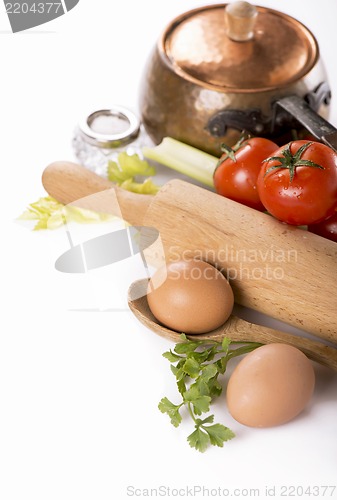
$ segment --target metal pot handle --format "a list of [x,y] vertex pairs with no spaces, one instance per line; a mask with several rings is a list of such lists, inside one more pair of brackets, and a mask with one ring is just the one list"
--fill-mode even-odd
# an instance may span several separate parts
[[272,116],[267,117],[262,114],[260,109],[247,109],[243,110],[233,109],[225,109],[218,112],[211,117],[206,127],[210,134],[216,137],[220,137],[225,135],[228,128],[233,128],[241,131],[245,130],[255,135],[276,137],[282,133],[287,129],[296,128],[296,125],[300,124],[312,135],[332,148],[337,151],[337,129],[317,113],[322,103],[327,105],[330,101],[331,93],[327,82],[322,82],[314,90],[303,97],[293,95],[281,98],[272,104]]
[[337,151],[337,129],[329,122],[316,113],[303,98],[293,95],[281,99],[276,102],[274,108],[274,113],[272,125],[272,131],[278,125],[280,125],[280,120],[282,120],[282,114],[280,110],[285,111],[297,120],[302,125],[307,129],[310,134],[330,147]]

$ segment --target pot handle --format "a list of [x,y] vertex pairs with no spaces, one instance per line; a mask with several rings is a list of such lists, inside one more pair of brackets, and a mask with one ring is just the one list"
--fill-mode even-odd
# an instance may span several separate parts
[[330,100],[331,94],[328,84],[324,81],[313,91],[302,97],[296,95],[292,95],[285,97],[279,99],[272,104],[272,111],[269,117],[263,115],[260,109],[247,109],[243,110],[233,109],[224,109],[218,112],[210,118],[205,128],[213,137],[222,137],[227,133],[227,129],[231,128],[242,131],[246,131],[255,135],[260,135],[264,137],[275,137],[292,128],[297,128],[298,124],[302,125],[307,131],[317,139],[337,151],[337,129],[330,123],[317,113],[322,103],[328,105]]
[[296,95],[292,95],[278,100],[275,104],[272,125],[272,130],[281,125],[285,114],[279,111],[283,110],[284,111],[293,117],[302,125],[316,138],[324,143],[336,151],[337,151],[337,129],[329,122],[315,112],[304,99]]

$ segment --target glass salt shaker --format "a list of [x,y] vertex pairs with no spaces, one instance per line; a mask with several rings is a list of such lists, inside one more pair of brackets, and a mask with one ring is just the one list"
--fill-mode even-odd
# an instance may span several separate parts
[[84,117],[78,124],[75,131],[72,143],[74,152],[80,164],[99,175],[107,177],[107,165],[109,160],[116,161],[119,153],[123,151],[130,155],[137,154],[142,157],[141,150],[143,146],[151,146],[152,142],[146,133],[138,117],[130,110],[124,107],[115,105],[111,108],[94,111]]

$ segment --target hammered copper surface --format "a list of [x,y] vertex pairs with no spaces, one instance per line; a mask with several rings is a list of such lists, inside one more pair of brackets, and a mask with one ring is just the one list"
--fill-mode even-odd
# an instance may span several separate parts
[[162,44],[163,55],[167,57],[173,71],[182,72],[184,78],[199,80],[201,85],[206,83],[233,91],[240,91],[245,90],[256,91],[284,86],[304,76],[313,66],[316,62],[318,54],[318,48],[313,35],[297,21],[278,12],[259,7],[253,39],[245,42],[237,42],[228,38],[225,29],[224,6],[214,7],[206,8],[186,18],[176,26],[171,24],[163,37]]
[[[263,16],[257,23],[256,40],[245,42],[234,42],[227,39],[222,28],[226,3],[192,10],[177,18],[170,23],[150,55],[141,81],[139,99],[141,118],[147,132],[156,144],[165,137],[169,136],[215,155],[220,155],[222,142],[232,146],[241,135],[242,129],[239,125],[228,122],[225,130],[215,134],[209,127],[210,122],[222,112],[246,114],[253,119],[251,134],[269,136],[268,132],[261,134],[261,128],[272,121],[274,104],[279,98],[294,94],[303,97],[327,80],[325,69],[319,57],[316,42],[309,31],[298,22],[280,13],[263,9]],[[327,115],[328,105],[322,101],[317,109],[320,114]],[[272,27],[269,41],[263,38],[267,28]],[[286,36],[287,28],[291,32]]]

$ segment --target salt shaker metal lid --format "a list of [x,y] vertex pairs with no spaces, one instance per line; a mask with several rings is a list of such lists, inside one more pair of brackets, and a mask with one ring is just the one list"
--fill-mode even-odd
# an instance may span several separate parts
[[94,111],[81,119],[78,125],[79,131],[83,139],[88,143],[97,147],[109,149],[120,148],[134,141],[139,136],[141,124],[139,119],[133,112],[126,108],[115,104],[114,106],[108,109],[102,109]]

